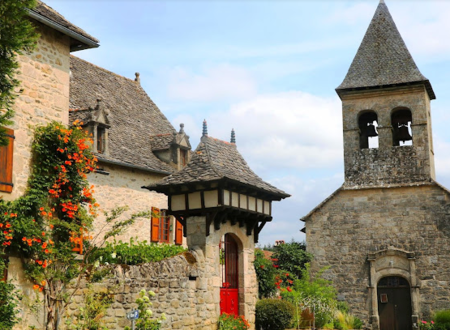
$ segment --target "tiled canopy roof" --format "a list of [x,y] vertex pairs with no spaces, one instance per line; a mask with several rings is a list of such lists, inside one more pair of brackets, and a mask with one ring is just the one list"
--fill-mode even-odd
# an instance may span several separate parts
[[111,127],[108,132],[109,155],[98,154],[99,160],[111,161],[126,165],[168,174],[174,172],[173,168],[160,160],[153,154],[149,137],[160,134],[173,136],[176,131],[167,119],[144,91],[138,82],[118,75],[71,55],[70,107],[70,121],[77,119],[82,121],[90,115],[90,108],[95,108],[98,99],[102,99],[102,106],[110,112],[108,119]]
[[[35,8],[29,11],[31,17],[37,19],[47,25],[51,23],[53,27],[62,32],[68,34],[65,32],[74,32],[71,36],[79,39],[76,41],[72,40],[75,47],[74,50],[94,47],[98,47],[99,40],[87,33],[82,29],[68,21],[65,17],[46,4],[39,0],[38,0]],[[81,46],[79,37],[75,37],[78,35],[84,37],[84,42],[81,43],[88,42],[88,45]],[[41,19],[42,16],[46,19]]]
[[385,86],[400,84],[421,82],[425,84],[426,88],[431,99],[435,99],[435,95],[428,79],[422,75],[408,50],[384,1],[381,1],[370,24],[362,42],[345,78],[341,85],[336,89],[338,93],[342,90]]
[[203,136],[200,143],[192,156],[192,158],[186,167],[180,171],[169,176],[157,183],[146,188],[157,190],[174,185],[182,185],[194,183],[217,181],[223,179],[227,179],[248,187],[249,186],[253,188],[273,195],[279,198],[285,198],[290,196],[284,192],[265,182],[252,171],[242,156],[238,151],[235,144],[229,143],[209,137]]

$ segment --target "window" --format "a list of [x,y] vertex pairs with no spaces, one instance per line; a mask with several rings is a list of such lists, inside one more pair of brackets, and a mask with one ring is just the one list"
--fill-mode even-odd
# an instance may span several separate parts
[[403,146],[412,145],[412,132],[411,128],[412,120],[412,115],[410,109],[398,109],[393,112],[391,118],[392,127],[393,131],[393,146]]
[[161,242],[170,243],[170,216],[166,215],[166,210],[160,210],[157,208],[152,207],[151,228],[151,242]]
[[5,192],[12,192],[13,186],[12,178],[13,170],[13,161],[14,139],[14,131],[11,129],[6,129],[6,135],[9,141],[8,145],[0,147],[0,191]]
[[365,112],[360,115],[358,120],[358,124],[360,132],[360,149],[373,148],[378,148],[378,134],[375,127],[378,127],[377,118],[377,114],[372,111],[368,112]]
[[187,150],[181,149],[180,150],[180,162],[183,168],[184,167],[187,165]]
[[105,153],[105,142],[106,144],[105,135],[105,128],[103,127],[98,126],[97,129],[97,152],[100,153]]

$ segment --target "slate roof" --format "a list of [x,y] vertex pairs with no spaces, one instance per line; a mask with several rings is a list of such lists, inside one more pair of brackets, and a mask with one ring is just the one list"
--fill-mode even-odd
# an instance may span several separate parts
[[173,135],[176,131],[167,119],[149,97],[138,82],[118,75],[71,55],[70,106],[70,120],[80,119],[82,121],[91,114],[89,108],[96,108],[97,99],[102,99],[102,107],[109,111],[108,119],[111,126],[108,132],[109,155],[100,154],[96,155],[101,160],[119,163],[126,166],[137,167],[147,170],[162,173],[169,174],[175,171],[172,167],[158,159],[153,153],[149,137],[160,134]]
[[29,16],[45,24],[50,26],[55,29],[71,37],[71,49],[72,51],[84,49],[89,48],[98,47],[99,40],[95,38],[77,26],[68,21],[65,17],[46,4],[39,0],[38,0],[35,8],[29,11]]
[[166,177],[156,184],[151,185],[145,188],[156,190],[173,185],[182,185],[194,183],[217,181],[223,179],[228,179],[246,186],[250,186],[255,189],[274,195],[278,198],[285,198],[290,196],[288,194],[265,182],[253,172],[237,149],[235,144],[226,142],[206,136],[203,136],[199,145],[193,154],[191,159],[186,167],[178,172]]
[[150,137],[150,141],[152,148],[152,150],[156,151],[157,150],[167,150],[171,145],[175,138],[174,134],[158,134],[160,135],[155,135]]
[[342,90],[385,86],[409,83],[424,83],[431,99],[435,99],[435,95],[429,80],[421,74],[404,42],[388,9],[384,1],[380,1],[378,7],[361,44],[345,78],[341,85],[335,90],[339,93]]

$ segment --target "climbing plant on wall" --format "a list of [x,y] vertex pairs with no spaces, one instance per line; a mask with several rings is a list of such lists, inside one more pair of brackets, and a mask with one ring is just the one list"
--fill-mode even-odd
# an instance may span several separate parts
[[[32,168],[27,190],[23,196],[12,202],[0,201],[0,222],[7,228],[3,236],[4,247],[12,249],[21,255],[27,276],[34,284],[34,289],[42,294],[45,311],[46,330],[58,330],[65,308],[70,302],[82,277],[91,274],[95,268],[89,257],[93,249],[89,242],[92,238],[89,234],[93,221],[97,215],[99,206],[93,197],[94,187],[89,185],[86,175],[95,170],[97,160],[88,148],[92,142],[81,127],[81,123],[76,122],[69,128],[55,121],[46,126],[37,128],[32,146]],[[106,238],[114,234],[120,234],[121,230],[140,216],[150,216],[150,213],[142,212],[126,220],[115,222],[110,231],[104,234]],[[106,218],[107,223],[111,223],[126,210],[120,207]]]
[[5,131],[3,126],[11,124],[11,119],[14,114],[12,107],[16,94],[14,90],[18,87],[20,83],[15,77],[18,72],[19,66],[17,59],[18,54],[22,54],[23,52],[32,50],[38,38],[38,36],[27,16],[27,9],[35,8],[36,0],[2,0],[0,3],[0,15],[1,19],[0,30],[0,146],[7,145],[8,140],[5,136]]

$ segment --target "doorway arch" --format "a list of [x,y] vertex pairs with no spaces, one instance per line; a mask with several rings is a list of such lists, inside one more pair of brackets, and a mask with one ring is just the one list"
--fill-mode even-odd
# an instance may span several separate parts
[[405,278],[398,276],[390,276],[382,278],[377,284],[378,301],[378,309],[380,324],[380,330],[397,330],[412,329],[412,317],[411,298],[410,285]]
[[[369,281],[370,316],[370,321],[373,330],[383,330],[396,329],[400,330],[407,329],[411,329],[418,326],[419,316],[420,282],[416,274],[415,253],[402,250],[392,247],[388,247],[387,249],[368,254],[368,259],[370,267]],[[405,313],[409,314],[409,327],[392,328],[391,325],[387,325],[383,319],[383,325],[381,319],[385,313],[389,313],[389,309],[384,312],[386,300],[394,302],[399,300],[393,296],[402,291],[397,294],[406,296],[408,306],[404,307],[396,307],[406,311]],[[385,290],[391,289],[395,292],[386,292]],[[387,296],[382,296],[382,294],[387,294]]]
[[220,313],[233,314],[237,316],[239,315],[239,247],[238,243],[232,234],[227,233],[223,237],[219,245],[222,283],[220,290]]

